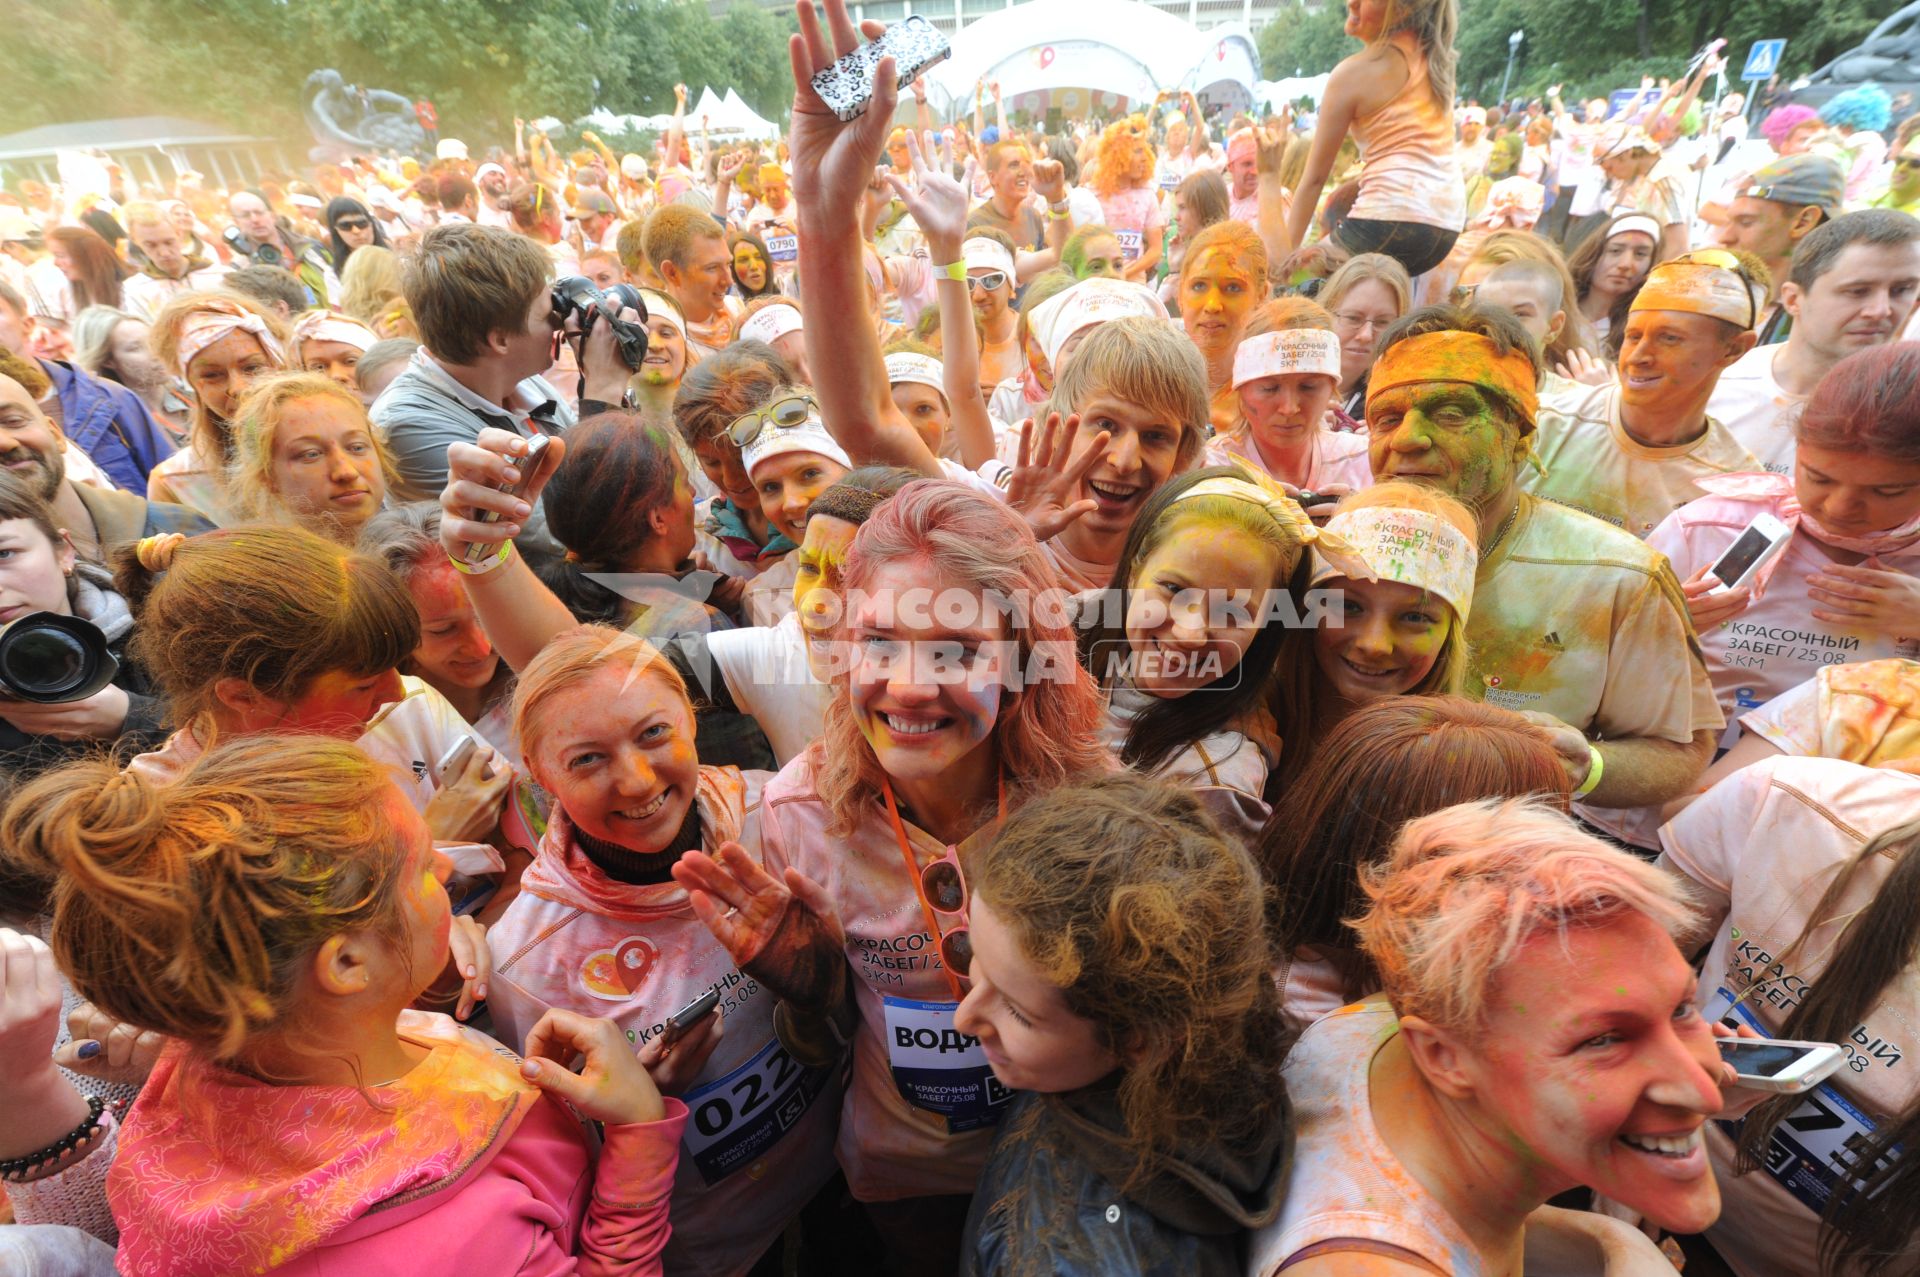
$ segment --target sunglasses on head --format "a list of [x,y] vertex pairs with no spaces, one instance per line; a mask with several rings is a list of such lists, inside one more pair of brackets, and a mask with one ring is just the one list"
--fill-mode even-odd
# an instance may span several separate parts
[[1750,330],[1755,327],[1758,317],[1757,304],[1754,297],[1754,290],[1743,273],[1740,260],[1733,252],[1719,248],[1703,248],[1689,251],[1675,260],[1679,262],[1708,265],[1730,271],[1740,276],[1749,307],[1749,317],[1746,327]]
[[762,408],[738,417],[728,428],[727,435],[736,446],[744,448],[757,437],[764,425],[769,423],[776,428],[794,428],[818,418],[817,402],[809,395],[793,395],[778,399]]
[[368,229],[371,225],[370,219],[357,216],[348,216],[337,219],[334,225],[337,230],[355,231]]
[[969,276],[970,285],[977,287],[989,292],[999,289],[1007,283],[1007,276],[1005,272],[996,270]]

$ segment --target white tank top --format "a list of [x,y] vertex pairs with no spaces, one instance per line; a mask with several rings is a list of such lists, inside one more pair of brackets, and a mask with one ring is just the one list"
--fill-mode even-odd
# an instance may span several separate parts
[[1249,1251],[1249,1277],[1273,1277],[1296,1253],[1320,1243],[1351,1239],[1370,1251],[1387,1245],[1413,1254],[1455,1277],[1491,1277],[1477,1248],[1446,1211],[1403,1166],[1380,1135],[1371,1112],[1368,1076],[1373,1057],[1398,1031],[1397,1016],[1384,1000],[1349,1005],[1315,1022],[1297,1042],[1282,1071],[1294,1106],[1295,1144],[1280,1218],[1254,1234]]
[[1407,61],[1408,82],[1396,96],[1370,116],[1354,119],[1350,130],[1362,162],[1358,195],[1349,215],[1358,219],[1419,223],[1459,232],[1466,221],[1465,187],[1455,152],[1454,128],[1449,111],[1433,100],[1427,76],[1427,60],[1413,35],[1399,31],[1388,39]]

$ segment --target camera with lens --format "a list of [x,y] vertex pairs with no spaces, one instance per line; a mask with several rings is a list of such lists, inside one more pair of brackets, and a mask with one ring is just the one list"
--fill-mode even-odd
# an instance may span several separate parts
[[86,699],[106,688],[119,669],[102,630],[82,618],[40,611],[27,614],[0,628],[0,696],[43,704],[66,703]]
[[246,237],[235,227],[229,226],[222,236],[236,255],[242,258],[251,259],[254,264],[266,266],[287,268],[285,257],[274,244],[261,244],[248,247]]
[[[582,350],[595,322],[603,319],[611,325],[619,347],[622,361],[629,370],[638,372],[646,356],[648,339],[645,323],[648,313],[645,303],[637,289],[627,284],[617,284],[603,292],[585,277],[573,276],[557,279],[551,288],[552,322],[562,328],[570,316],[577,316]],[[624,319],[618,312],[631,308],[639,317],[638,321]]]

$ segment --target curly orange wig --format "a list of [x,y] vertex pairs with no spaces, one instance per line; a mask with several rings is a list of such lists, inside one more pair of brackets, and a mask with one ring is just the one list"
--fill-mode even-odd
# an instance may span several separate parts
[[1098,146],[1094,187],[1096,194],[1105,198],[1129,189],[1146,186],[1152,179],[1155,166],[1155,155],[1142,130],[1133,127],[1129,121],[1119,121],[1104,129]]

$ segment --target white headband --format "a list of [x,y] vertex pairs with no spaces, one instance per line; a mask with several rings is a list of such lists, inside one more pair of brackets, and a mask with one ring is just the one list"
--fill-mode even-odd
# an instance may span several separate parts
[[276,367],[284,368],[288,365],[285,349],[263,320],[257,315],[221,298],[207,298],[202,308],[190,312],[180,320],[180,334],[176,343],[177,374],[182,376],[195,357],[213,344],[236,332],[246,332],[255,338]]
[[741,325],[736,337],[742,340],[755,340],[770,344],[779,337],[801,331],[803,324],[800,312],[791,305],[776,304],[759,309]]
[[945,398],[944,367],[942,360],[914,352],[903,351],[886,356],[885,363],[890,384],[908,383],[925,385],[941,393]]
[[301,343],[314,340],[335,342],[351,346],[363,354],[379,339],[370,329],[357,321],[325,311],[316,310],[304,313],[295,324],[295,339]]
[[[1424,589],[1451,605],[1459,624],[1465,625],[1472,604],[1478,555],[1473,542],[1449,521],[1424,510],[1388,507],[1369,507],[1338,513],[1327,522],[1326,531],[1340,534],[1380,578]],[[1313,585],[1352,573],[1318,556],[1312,578]]]
[[1645,214],[1630,214],[1620,219],[1607,234],[1608,241],[1625,233],[1636,232],[1648,235],[1657,247],[1662,237],[1662,226],[1652,217]]
[[1274,375],[1326,375],[1338,381],[1341,375],[1341,348],[1338,336],[1330,330],[1306,328],[1274,331],[1244,338],[1236,350],[1231,385],[1236,389],[1249,382]]
[[1060,353],[1074,334],[1089,326],[1110,320],[1136,317],[1170,319],[1166,306],[1152,289],[1138,283],[1108,278],[1091,278],[1073,285],[1035,308],[1028,317],[1029,329],[1057,376]]
[[827,430],[818,416],[814,415],[801,425],[790,427],[781,427],[770,421],[766,422],[753,440],[742,449],[742,465],[751,479],[754,470],[761,462],[784,454],[802,452],[817,454],[852,469],[852,462],[842,447]]
[[967,270],[994,270],[1004,272],[1009,278],[1008,282],[1012,284],[1017,270],[1013,256],[1004,246],[993,240],[981,237],[965,240],[962,246],[962,256]]
[[674,325],[684,337],[687,330],[687,325],[679,305],[665,293],[649,288],[643,288],[639,290],[646,307],[649,319],[656,318],[664,318]]

